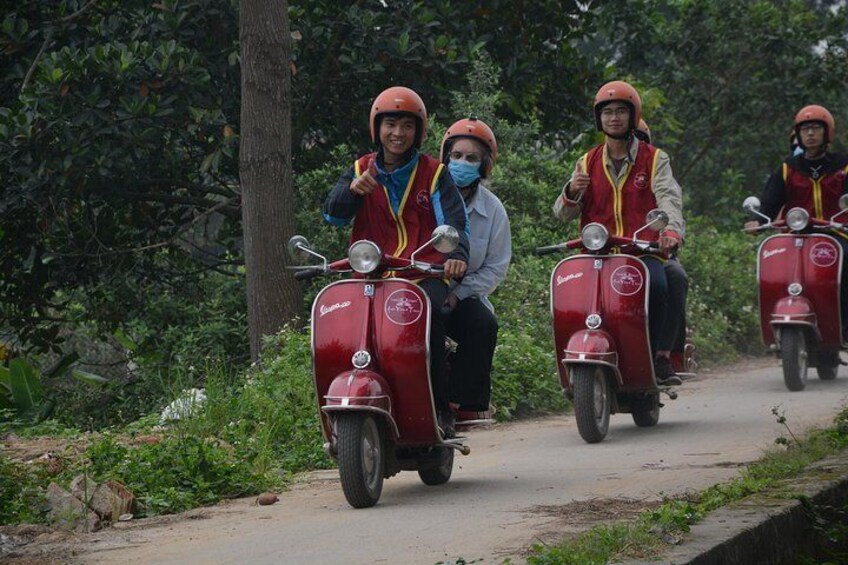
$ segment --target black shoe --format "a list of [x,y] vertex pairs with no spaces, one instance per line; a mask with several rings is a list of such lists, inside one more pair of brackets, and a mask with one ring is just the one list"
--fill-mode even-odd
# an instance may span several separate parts
[[438,425],[442,433],[442,436],[446,439],[452,439],[456,437],[455,428],[455,418],[453,412],[448,409],[446,410],[440,410],[438,413]]
[[659,356],[654,360],[656,379],[659,385],[670,386],[681,385],[682,381],[679,376],[677,376],[668,357]]

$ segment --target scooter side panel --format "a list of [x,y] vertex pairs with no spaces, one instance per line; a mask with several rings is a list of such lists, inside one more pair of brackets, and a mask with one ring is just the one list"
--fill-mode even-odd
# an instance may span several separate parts
[[[552,310],[554,325],[554,338],[561,380],[567,381],[567,369],[559,362],[572,334],[586,328],[586,318],[593,313],[599,314],[602,320],[600,328],[611,336],[616,344],[622,380],[621,392],[654,388],[653,366],[648,337],[647,312],[647,296],[649,285],[649,275],[645,266],[638,258],[626,255],[578,255],[562,260],[554,270],[551,282]],[[593,298],[596,287],[599,293],[598,312],[594,312]]]
[[758,265],[760,320],[764,344],[769,345],[776,343],[772,326],[773,314],[782,312],[780,305],[788,303],[784,298],[789,297],[788,286],[793,283],[799,283],[802,288],[800,296],[809,301],[812,306],[823,346],[838,348],[841,344],[841,324],[839,302],[839,276],[843,259],[842,248],[834,237],[824,234],[778,234],[763,240],[758,252]]
[[438,441],[429,370],[429,334],[431,310],[428,296],[419,286],[400,279],[389,279],[378,283],[374,297],[375,319],[375,344],[379,344],[377,355],[379,369],[392,391],[393,411],[399,431],[398,446],[429,444]]

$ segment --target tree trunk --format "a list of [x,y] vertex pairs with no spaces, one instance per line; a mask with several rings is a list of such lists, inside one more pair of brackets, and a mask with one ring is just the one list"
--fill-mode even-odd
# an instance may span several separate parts
[[256,360],[260,353],[262,336],[274,333],[299,314],[301,306],[300,292],[291,274],[284,269],[288,260],[285,250],[286,241],[294,232],[294,214],[291,161],[290,33],[287,0],[240,0],[241,103],[240,174],[242,197],[242,210],[251,357]]

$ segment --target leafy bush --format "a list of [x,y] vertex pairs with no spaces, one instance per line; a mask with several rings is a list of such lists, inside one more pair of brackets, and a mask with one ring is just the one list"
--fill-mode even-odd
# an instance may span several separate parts
[[44,506],[46,502],[44,492],[40,486],[48,479],[41,474],[37,466],[20,464],[10,460],[0,453],[0,524],[29,523],[41,523],[44,518]]

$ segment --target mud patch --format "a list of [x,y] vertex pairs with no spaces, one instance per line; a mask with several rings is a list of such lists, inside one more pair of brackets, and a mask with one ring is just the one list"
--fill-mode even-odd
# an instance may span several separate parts
[[563,524],[571,526],[581,526],[587,529],[594,525],[632,519],[645,511],[657,508],[663,504],[663,500],[642,500],[626,498],[594,498],[589,500],[576,501],[563,505],[541,505],[532,507],[529,511],[535,514],[540,514],[555,518]]

